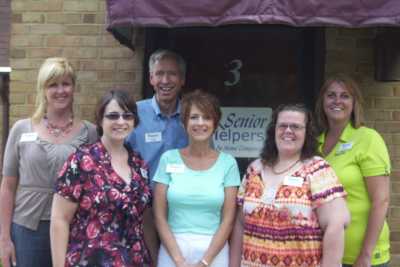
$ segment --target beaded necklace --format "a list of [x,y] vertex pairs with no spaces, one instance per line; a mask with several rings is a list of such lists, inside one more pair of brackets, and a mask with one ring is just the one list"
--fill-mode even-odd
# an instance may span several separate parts
[[50,122],[47,116],[48,115],[44,115],[43,120],[47,130],[49,134],[57,138],[61,136],[65,136],[72,130],[73,122],[73,116],[71,116],[71,117],[67,123],[63,126],[59,126]]

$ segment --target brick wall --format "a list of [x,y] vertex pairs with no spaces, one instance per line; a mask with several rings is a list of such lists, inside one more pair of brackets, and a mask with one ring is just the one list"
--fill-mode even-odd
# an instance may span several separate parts
[[[92,119],[95,102],[104,91],[110,88],[119,87],[130,88],[139,97],[141,93],[142,62],[143,58],[143,36],[139,35],[138,45],[134,53],[120,44],[105,30],[105,1],[97,0],[86,1],[72,0],[12,0],[12,22],[10,60],[13,71],[11,77],[11,122],[23,117],[30,116],[34,108],[35,92],[35,84],[38,68],[46,57],[55,56],[64,56],[69,58],[78,72],[78,86],[75,99],[76,105],[76,114],[87,119]],[[365,98],[366,115],[368,124],[382,133],[389,147],[393,164],[393,172],[391,185],[391,203],[389,217],[391,231],[393,260],[391,266],[400,266],[400,82],[378,82],[374,80],[373,39],[379,30],[374,28],[356,29],[328,28],[326,32],[327,45],[326,66],[326,74],[337,72],[344,72],[354,75],[361,85]],[[7,0],[0,0],[0,13],[2,9],[1,3]]]
[[[9,0],[0,0],[0,67],[6,67],[10,66],[9,57],[9,42],[10,38],[11,18],[11,5]],[[3,122],[3,104],[0,100],[0,126]],[[4,87],[2,83],[3,79],[4,78],[0,77],[0,88]],[[3,133],[3,127],[0,127],[0,137]],[[2,142],[0,142],[0,152],[2,149]],[[0,161],[1,159],[1,152],[0,154]]]
[[383,136],[389,148],[392,164],[393,171],[391,177],[391,201],[388,217],[391,233],[392,259],[391,266],[400,266],[400,82],[379,82],[374,79],[374,52],[373,41],[377,33],[385,29],[372,28],[360,29],[328,28],[326,32],[327,47],[326,62],[326,74],[328,77],[330,73],[341,72],[348,73],[354,76],[359,83],[362,89],[365,102],[367,124],[379,131]]
[[[34,110],[35,94],[35,83],[39,67],[45,58],[57,56],[67,57],[72,63],[77,73],[77,87],[75,101],[75,114],[86,119],[93,119],[94,107],[97,100],[108,88],[126,88],[134,91],[138,97],[141,92],[141,68],[142,56],[141,52],[134,52],[118,43],[105,29],[105,1],[99,0],[84,1],[76,0],[44,0],[40,1],[30,0],[11,0],[12,18],[10,60],[13,71],[11,75],[11,123],[20,118],[30,116]],[[143,51],[139,46],[138,51]]]
[[10,28],[10,19],[11,15],[10,2],[12,1],[6,0],[0,0],[0,67],[3,66],[9,66],[9,48]]

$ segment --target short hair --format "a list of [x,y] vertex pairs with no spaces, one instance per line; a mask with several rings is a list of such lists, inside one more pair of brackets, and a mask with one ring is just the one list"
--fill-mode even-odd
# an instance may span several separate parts
[[305,140],[301,152],[300,159],[303,160],[310,158],[316,155],[319,155],[318,150],[318,145],[317,136],[311,112],[307,109],[305,105],[301,104],[282,104],[276,108],[272,114],[271,121],[268,126],[266,132],[266,139],[262,150],[260,156],[262,163],[271,166],[277,162],[278,156],[278,151],[275,138],[275,135],[278,117],[280,113],[286,111],[290,111],[299,112],[305,115]]
[[204,91],[200,89],[197,89],[192,92],[190,92],[184,95],[181,101],[181,120],[183,124],[186,128],[192,106],[194,105],[202,112],[209,115],[213,119],[214,125],[214,131],[216,130],[220,121],[222,114],[219,102],[216,96],[210,93]]
[[66,58],[58,57],[54,57],[52,58],[47,58],[40,67],[37,79],[36,92],[36,98],[35,111],[32,117],[33,122],[38,122],[42,119],[45,114],[47,109],[46,88],[52,83],[65,76],[67,76],[71,78],[74,88],[76,84],[76,75],[71,64],[70,64]]
[[159,49],[152,53],[149,60],[149,72],[152,73],[154,69],[155,64],[164,59],[172,59],[177,63],[180,73],[183,78],[185,78],[186,74],[186,63],[184,59],[178,54],[173,51],[164,49]]
[[351,123],[354,128],[358,128],[364,124],[364,120],[363,101],[362,95],[358,85],[351,77],[345,74],[337,74],[332,76],[326,80],[321,88],[317,99],[315,111],[316,115],[317,122],[319,129],[323,132],[328,130],[329,126],[327,118],[323,107],[324,95],[328,88],[335,82],[336,82],[343,86],[349,93],[353,98],[353,110],[351,114]]
[[126,90],[120,89],[114,89],[105,93],[102,97],[98,102],[96,109],[95,117],[95,121],[98,135],[101,136],[103,135],[102,121],[104,117],[105,110],[107,106],[112,100],[116,100],[119,106],[125,111],[130,112],[134,114],[134,128],[139,124],[139,119],[137,111],[137,107],[136,102],[132,94]]

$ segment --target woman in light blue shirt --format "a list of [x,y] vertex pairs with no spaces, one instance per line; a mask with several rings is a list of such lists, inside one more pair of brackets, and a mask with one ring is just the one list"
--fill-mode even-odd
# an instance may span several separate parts
[[232,229],[236,209],[235,198],[240,180],[238,167],[236,161],[231,155],[214,150],[209,144],[221,117],[221,112],[216,96],[197,90],[186,95],[182,100],[182,120],[189,137],[189,145],[182,149],[169,150],[162,155],[158,168],[153,179],[155,183],[154,196],[154,209],[156,225],[162,243],[159,254],[158,267],[199,267],[210,266],[223,267],[228,266],[228,247],[227,240]]

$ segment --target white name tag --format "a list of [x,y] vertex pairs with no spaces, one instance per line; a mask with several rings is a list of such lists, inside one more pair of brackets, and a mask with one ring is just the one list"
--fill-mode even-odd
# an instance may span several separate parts
[[37,140],[38,136],[38,134],[34,132],[30,132],[32,133],[24,133],[21,135],[20,142],[31,142]]
[[145,133],[145,141],[146,143],[151,142],[161,142],[162,140],[162,136],[161,132],[153,132],[151,133]]
[[183,173],[184,171],[184,165],[182,164],[167,164],[166,168],[166,172],[169,173]]
[[289,186],[301,187],[303,183],[304,179],[301,177],[290,176],[286,176],[284,179],[283,184]]
[[146,169],[140,168],[140,170],[142,177],[147,179],[148,177],[148,171]]
[[347,151],[352,149],[353,143],[354,142],[350,142],[348,143],[344,143],[340,145],[336,153],[337,155],[340,154],[341,154]]

